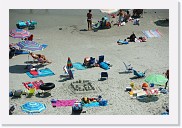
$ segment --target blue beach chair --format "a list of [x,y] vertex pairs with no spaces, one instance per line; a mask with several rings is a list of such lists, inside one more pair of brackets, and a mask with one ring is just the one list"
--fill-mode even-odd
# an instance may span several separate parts
[[133,69],[133,71],[134,75],[140,78],[141,77],[145,77],[145,72],[137,72],[137,71]]

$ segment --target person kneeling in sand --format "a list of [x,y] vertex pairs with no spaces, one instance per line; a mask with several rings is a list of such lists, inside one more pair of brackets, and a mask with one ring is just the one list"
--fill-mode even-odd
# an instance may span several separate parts
[[48,61],[44,55],[40,54],[35,54],[31,52],[32,53],[29,53],[35,61],[37,59],[39,63],[43,63],[41,64],[48,63],[53,63],[49,61]]

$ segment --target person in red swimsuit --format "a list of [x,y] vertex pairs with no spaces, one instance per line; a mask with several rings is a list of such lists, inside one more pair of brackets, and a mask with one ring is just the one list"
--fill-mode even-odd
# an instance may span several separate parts
[[92,17],[93,19],[92,14],[90,9],[89,12],[87,14],[87,20],[88,26],[88,30],[92,30]]

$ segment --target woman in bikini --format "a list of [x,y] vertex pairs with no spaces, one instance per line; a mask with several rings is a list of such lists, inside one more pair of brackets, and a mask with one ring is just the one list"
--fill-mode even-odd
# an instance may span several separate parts
[[44,63],[53,63],[49,61],[48,61],[44,55],[40,54],[35,54],[31,52],[30,54],[34,60],[37,59],[39,61],[37,62]]

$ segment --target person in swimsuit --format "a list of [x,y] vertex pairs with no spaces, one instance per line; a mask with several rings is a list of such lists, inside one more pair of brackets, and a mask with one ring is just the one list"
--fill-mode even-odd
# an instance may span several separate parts
[[90,9],[89,12],[87,14],[87,20],[88,26],[88,30],[92,30],[92,14]]
[[37,59],[39,61],[37,62],[44,63],[51,63],[51,62],[47,60],[45,56],[41,54],[35,54],[31,52],[30,54],[34,60]]

